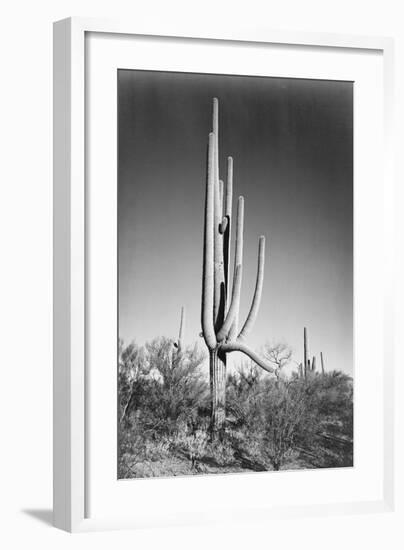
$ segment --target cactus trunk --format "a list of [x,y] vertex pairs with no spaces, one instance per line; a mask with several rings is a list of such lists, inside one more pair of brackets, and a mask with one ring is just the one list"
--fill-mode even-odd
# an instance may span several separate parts
[[210,375],[211,397],[211,430],[212,438],[216,439],[220,438],[225,420],[226,412],[226,358],[225,354],[220,354],[216,350],[210,352],[209,356],[210,362]]

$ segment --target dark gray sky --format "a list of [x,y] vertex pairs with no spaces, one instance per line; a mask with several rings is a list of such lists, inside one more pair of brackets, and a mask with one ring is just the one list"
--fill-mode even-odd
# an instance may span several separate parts
[[256,272],[258,235],[266,234],[266,269],[262,302],[258,318],[250,340],[252,347],[258,348],[267,341],[285,341],[293,347],[297,360],[302,354],[303,327],[307,325],[311,355],[323,352],[327,368],[353,371],[353,86],[350,82],[122,70],[118,73],[119,167],[118,202],[119,266],[119,332],[126,342],[135,339],[140,345],[158,335],[177,336],[181,304],[187,309],[186,342],[199,341],[202,258],[202,242],[207,140],[211,125],[212,97],[218,97],[220,104],[219,132],[221,178],[225,175],[225,164],[228,154],[234,157],[234,212],[238,194],[245,197],[244,267],[240,323],[244,320],[253,294]]

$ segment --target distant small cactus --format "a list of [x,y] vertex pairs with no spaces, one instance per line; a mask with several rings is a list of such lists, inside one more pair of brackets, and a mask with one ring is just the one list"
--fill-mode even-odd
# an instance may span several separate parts
[[[298,376],[301,378],[307,378],[309,374],[316,372],[316,356],[313,356],[311,362],[308,357],[309,353],[308,348],[308,336],[307,329],[308,328],[304,327],[304,332],[303,337],[304,341],[303,343],[304,347],[303,356],[303,363],[300,363],[298,367]],[[325,371],[324,370],[324,363],[323,354],[324,353],[320,352],[321,372],[324,376]]]

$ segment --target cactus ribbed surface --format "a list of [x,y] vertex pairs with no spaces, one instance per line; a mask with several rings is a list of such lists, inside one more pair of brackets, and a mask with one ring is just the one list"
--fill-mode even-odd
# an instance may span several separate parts
[[226,354],[236,351],[243,353],[268,372],[274,373],[273,367],[257,354],[244,341],[252,329],[259,309],[263,287],[265,254],[265,237],[261,236],[259,240],[257,277],[254,295],[249,313],[241,331],[239,333],[238,324],[242,277],[243,255],[244,201],[242,196],[238,200],[235,246],[235,255],[232,288],[230,290],[230,250],[232,219],[233,181],[233,158],[228,156],[227,167],[226,186],[219,176],[219,99],[213,98],[212,131],[209,135],[207,162],[204,226],[202,295],[202,309],[201,314],[202,334],[209,351],[210,365],[211,410],[211,427],[213,435],[219,433],[225,420],[226,368]]
[[231,228],[232,207],[233,193],[233,158],[228,156],[227,163],[227,169],[226,190],[224,208],[224,213],[223,226],[226,225],[223,234],[224,260],[225,280],[225,284],[228,291],[227,300],[228,302],[230,299],[230,286],[229,281],[230,259]]
[[261,299],[263,284],[264,275],[265,253],[265,237],[261,235],[259,239],[258,260],[257,277],[254,295],[250,311],[243,327],[239,335],[239,340],[244,340],[248,335],[251,331],[256,319]]
[[202,333],[206,344],[209,350],[214,350],[217,345],[213,319],[214,293],[214,275],[213,273],[214,257],[214,170],[213,166],[214,160],[214,135],[212,132],[209,136],[207,177],[206,182],[205,207],[205,221],[204,234],[203,257],[202,303]]
[[[238,265],[242,265],[243,259],[243,241],[244,219],[244,199],[241,195],[238,199],[237,214],[236,239],[235,252],[234,269],[235,271]],[[229,336],[229,340],[234,341],[238,335],[239,309],[240,298],[238,295],[236,306],[236,311],[232,326],[230,330]],[[242,271],[240,269],[240,285],[241,283],[242,275]]]

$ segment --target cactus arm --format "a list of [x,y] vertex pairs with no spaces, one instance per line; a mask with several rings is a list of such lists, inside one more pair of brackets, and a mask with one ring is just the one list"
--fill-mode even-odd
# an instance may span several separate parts
[[213,320],[214,290],[214,191],[214,136],[212,132],[209,136],[208,157],[208,165],[206,185],[205,210],[204,244],[203,257],[203,274],[202,297],[202,331],[205,342],[209,350],[213,350],[217,346]]
[[219,190],[219,209],[221,217],[223,216],[223,195],[224,185],[223,180],[219,180],[219,186],[218,184]]
[[312,359],[311,368],[312,372],[314,372],[316,368],[316,358],[314,355]]
[[274,373],[275,369],[267,362],[249,347],[249,346],[242,342],[238,341],[233,341],[220,344],[220,350],[226,353],[229,353],[237,351],[245,354],[251,359],[259,366],[265,370],[270,373]]
[[240,333],[238,338],[241,340],[244,340],[251,330],[255,322],[260,304],[262,293],[264,275],[265,253],[265,236],[260,236],[259,241],[258,261],[257,276],[255,290],[253,299],[249,314]]
[[[242,265],[243,259],[243,239],[244,217],[244,199],[241,195],[238,199],[237,212],[236,239],[235,247],[235,251],[234,270],[236,270],[237,265]],[[229,333],[229,340],[235,340],[238,334],[238,324],[239,308],[240,298],[238,298],[236,306],[237,306],[233,323]],[[240,283],[241,286],[241,280]]]
[[222,209],[220,201],[220,196],[219,183],[217,180],[214,185],[214,310],[213,314],[216,332],[221,327],[224,318],[225,300],[225,287],[224,270],[223,247],[223,236],[220,231],[222,220]]
[[220,342],[225,339],[229,332],[232,326],[236,312],[237,311],[240,299],[241,285],[241,275],[242,265],[237,265],[235,275],[233,282],[233,286],[231,304],[223,324],[221,328],[217,334],[217,341]]
[[238,265],[242,265],[243,259],[243,241],[244,219],[244,197],[240,196],[238,199],[237,220],[236,236],[235,257],[235,267]]
[[213,305],[213,320],[215,331],[220,327],[223,321],[225,302],[224,292],[225,292],[224,284],[223,245],[223,236],[220,231],[223,213],[223,207],[221,199],[219,176],[219,100],[214,96],[212,110],[212,129],[214,145],[213,150],[213,174],[214,204],[213,236],[214,242],[214,252]]
[[224,238],[223,236],[224,261],[225,281],[227,292],[227,301],[230,302],[230,284],[229,280],[230,262],[230,253],[232,214],[233,186],[233,158],[229,156],[227,160],[227,167],[226,190],[224,200],[224,217],[227,221],[226,223],[222,222]]
[[212,131],[215,137],[215,144],[214,165],[214,175],[215,181],[219,182],[219,105],[218,98],[213,98],[212,121]]
[[227,170],[226,193],[225,200],[224,215],[231,219],[232,211],[232,206],[233,184],[233,159],[230,155],[227,160]]
[[214,189],[214,304],[213,315],[215,331],[217,332],[223,323],[225,310],[226,294],[224,267],[223,235],[221,232],[221,226],[223,215],[223,183],[219,178],[219,104],[217,98],[213,98],[212,129],[214,140],[214,157],[213,167]]

